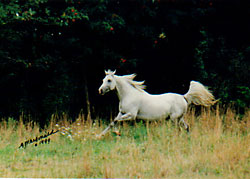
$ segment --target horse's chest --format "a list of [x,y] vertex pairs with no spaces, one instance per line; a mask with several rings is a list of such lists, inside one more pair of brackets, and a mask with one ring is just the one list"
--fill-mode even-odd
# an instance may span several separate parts
[[138,109],[138,102],[137,104],[136,100],[132,100],[128,101],[129,100],[123,100],[125,101],[121,101],[119,104],[120,111],[125,112],[123,113],[129,112],[133,110],[133,111],[137,109]]

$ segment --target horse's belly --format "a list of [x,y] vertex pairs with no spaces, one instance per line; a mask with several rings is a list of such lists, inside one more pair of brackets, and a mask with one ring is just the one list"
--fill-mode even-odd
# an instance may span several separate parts
[[150,115],[140,114],[135,118],[149,121],[160,120],[162,120],[167,118],[168,116],[164,114],[162,115],[157,115],[159,114],[155,115],[149,114]]
[[166,119],[168,117],[169,113],[170,106],[168,104],[164,104],[154,103],[150,102],[152,103],[144,103],[140,110],[138,112],[137,117],[138,119],[149,120],[153,120]]

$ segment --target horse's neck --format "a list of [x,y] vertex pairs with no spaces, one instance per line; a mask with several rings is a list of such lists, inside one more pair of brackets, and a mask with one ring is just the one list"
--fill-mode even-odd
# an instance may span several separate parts
[[132,95],[135,93],[136,93],[136,89],[126,82],[124,78],[123,80],[123,78],[119,76],[115,76],[116,84],[116,88],[118,97],[121,102],[122,98],[123,100],[125,96]]

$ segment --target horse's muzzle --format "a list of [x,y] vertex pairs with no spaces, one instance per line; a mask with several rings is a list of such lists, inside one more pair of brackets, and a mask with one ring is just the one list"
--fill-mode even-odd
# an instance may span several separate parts
[[98,90],[100,95],[104,95],[104,93],[102,89],[100,89]]

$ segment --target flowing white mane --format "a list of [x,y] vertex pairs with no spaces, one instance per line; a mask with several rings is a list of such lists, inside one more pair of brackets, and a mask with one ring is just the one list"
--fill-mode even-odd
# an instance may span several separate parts
[[[142,92],[146,92],[143,90],[146,88],[146,84],[145,86],[144,83],[146,81],[134,81],[134,79],[136,76],[136,74],[129,74],[131,75],[126,75],[120,76],[118,77],[123,77],[121,78],[126,80],[126,82],[127,82],[133,87]],[[116,71],[111,71],[110,69],[107,71],[105,71],[105,74],[108,75],[114,75]]]
[[146,87],[144,84],[145,81],[136,81],[132,80],[136,77],[136,74],[131,74],[129,75],[125,75],[121,76],[125,79],[126,79],[127,82],[135,88],[142,92],[146,92],[144,90]]

